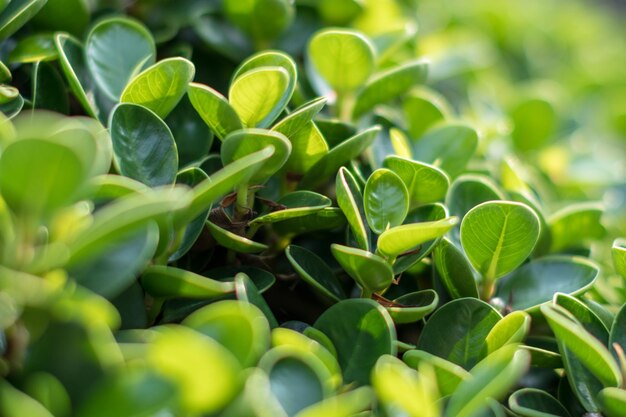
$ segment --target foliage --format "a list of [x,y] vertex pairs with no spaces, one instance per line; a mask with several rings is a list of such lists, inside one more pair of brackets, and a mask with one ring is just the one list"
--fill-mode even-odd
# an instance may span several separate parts
[[15,416],[435,417],[623,415],[626,402],[626,184],[624,180],[626,109],[623,69],[616,61],[626,55],[616,21],[606,13],[572,1],[519,2],[428,0],[186,0],[174,1],[0,0],[0,283],[0,416]]

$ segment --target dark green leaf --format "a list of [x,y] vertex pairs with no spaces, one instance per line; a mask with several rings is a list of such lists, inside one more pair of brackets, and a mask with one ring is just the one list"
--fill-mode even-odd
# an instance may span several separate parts
[[327,264],[318,256],[314,253],[302,247],[294,245],[290,245],[285,252],[289,261],[300,277],[312,288],[317,292],[330,299],[336,301],[347,298],[341,284]]

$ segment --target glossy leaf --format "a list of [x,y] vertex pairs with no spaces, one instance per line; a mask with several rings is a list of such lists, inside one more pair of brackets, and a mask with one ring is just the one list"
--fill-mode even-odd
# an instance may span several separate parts
[[267,147],[273,147],[274,153],[261,166],[256,173],[252,175],[250,182],[254,184],[262,184],[266,181],[283,166],[289,157],[291,150],[291,144],[283,135],[277,132],[259,129],[243,129],[230,134],[224,139],[221,150],[221,155],[222,161],[225,165],[259,151]]
[[498,200],[504,200],[505,196],[491,179],[487,177],[469,174],[466,174],[459,177],[453,182],[449,190],[446,200],[446,204],[449,208],[451,214],[457,216],[462,219],[472,208],[484,202]]
[[188,85],[193,79],[195,72],[194,64],[183,58],[171,58],[162,60],[140,73],[127,84],[121,94],[120,102],[138,104],[151,110],[161,118],[165,118],[176,106],[186,91]]
[[499,399],[504,396],[507,392],[527,370],[530,362],[530,355],[525,350],[517,350],[517,345],[510,345],[495,352],[484,359],[471,371],[472,377],[460,383],[455,392],[451,396],[444,416],[449,417],[455,416],[460,417],[468,417],[476,415],[489,407],[489,398]]
[[421,362],[431,365],[435,373],[439,391],[442,396],[446,396],[451,395],[462,381],[471,378],[470,374],[462,367],[439,357],[422,350],[409,350],[401,357],[406,364],[417,371]]
[[613,244],[612,249],[612,256],[613,262],[616,272],[626,279],[626,241],[620,239],[616,239]]
[[212,338],[228,349],[238,360],[243,368],[254,366],[269,347],[270,341],[270,330],[268,322],[262,312],[252,304],[231,300],[225,300],[208,305],[196,311],[183,320],[182,324]]
[[32,102],[33,108],[49,110],[65,114],[68,112],[69,106],[68,96],[63,85],[63,81],[60,75],[52,65],[46,62],[38,62],[34,64],[33,85],[33,93]]
[[334,244],[330,246],[334,257],[350,277],[352,277],[363,290],[368,293],[377,292],[384,290],[390,286],[394,277],[393,270],[384,259],[374,254],[360,249]]
[[440,168],[454,178],[461,174],[475,151],[478,143],[478,137],[476,131],[468,126],[460,124],[447,124],[449,125],[437,126],[430,130],[413,145],[413,155],[416,160],[434,165]]
[[353,112],[353,118],[358,119],[360,116],[374,108],[376,105],[390,101],[400,96],[417,84],[423,83],[426,79],[427,73],[427,62],[422,60],[415,60],[387,70],[372,77],[358,94]]
[[229,91],[229,100],[245,127],[269,127],[284,109],[288,100],[283,99],[291,81],[289,74],[283,67],[261,67],[244,73],[231,84]]
[[4,9],[0,10],[0,40],[4,40],[14,33],[40,11],[42,7],[46,4],[46,0],[11,0],[9,3]]
[[241,272],[236,274],[234,280],[236,296],[238,300],[244,301],[254,305],[262,311],[266,317],[271,329],[278,327],[278,323],[267,303],[251,279],[244,273]]
[[460,248],[446,238],[443,238],[435,249],[433,259],[440,278],[449,295],[453,298],[473,297],[478,299],[479,295],[473,271],[469,261]]
[[341,167],[338,171],[335,184],[336,188],[336,196],[338,205],[345,215],[353,235],[359,247],[364,250],[369,250],[370,230],[365,219],[365,211],[362,194],[356,181],[351,173],[345,167]]
[[294,245],[290,245],[285,251],[287,258],[300,277],[304,281],[317,292],[330,299],[336,301],[347,298],[340,282],[335,276],[333,272],[327,264],[318,256],[314,253],[302,247]]
[[279,223],[276,223],[273,227],[276,232],[284,236],[292,236],[324,230],[331,230],[346,226],[346,218],[340,209],[335,207],[328,207],[305,216],[289,219]]
[[267,245],[253,241],[243,236],[238,235],[235,233],[220,227],[212,222],[207,221],[206,224],[211,234],[218,244],[228,249],[241,253],[258,253],[268,249]]
[[190,83],[188,87],[188,92],[189,98],[193,106],[200,116],[216,135],[221,141],[231,132],[242,129],[243,125],[236,111],[228,102],[225,97],[215,90],[205,85],[197,83]]
[[551,256],[532,261],[513,272],[510,276],[505,277],[500,280],[496,293],[497,297],[509,303],[514,310],[533,310],[538,306],[551,300],[555,292],[561,292],[573,295],[579,295],[592,286],[599,272],[598,267],[590,261],[577,257]]
[[585,203],[568,207],[554,214],[549,220],[549,225],[552,238],[551,251],[554,252],[575,248],[585,245],[594,240],[602,238],[607,233],[601,222],[601,217],[604,211],[602,205],[590,203]]
[[318,403],[304,409],[295,416],[298,417],[315,417],[319,416],[334,417],[353,417],[358,413],[370,407],[372,396],[371,388],[367,387],[360,387],[353,390],[326,399]]
[[393,227],[401,225],[407,215],[409,206],[409,199],[408,192],[404,183],[400,177],[392,171],[385,169],[378,169],[369,177],[364,190],[363,201],[366,218],[370,227],[375,233],[379,234]]
[[523,342],[530,330],[531,320],[530,316],[526,313],[522,311],[517,311],[507,315],[494,326],[490,331],[485,340],[487,352],[488,355],[496,351],[502,347],[511,344],[515,344]]
[[343,92],[354,90],[365,82],[373,72],[375,63],[374,48],[368,39],[359,32],[341,29],[326,29],[315,34],[308,45],[308,58],[315,71],[336,91]]
[[420,336],[418,348],[447,360],[468,369],[472,367],[487,355],[485,351],[486,338],[491,330],[502,318],[498,312],[490,305],[480,300],[472,298],[461,298],[447,303],[435,312],[427,322]]
[[609,387],[601,391],[599,398],[599,400],[602,405],[602,411],[609,417],[619,417],[623,415],[624,407],[626,407],[626,390],[615,388]]
[[189,271],[167,266],[154,265],[147,268],[144,272],[140,281],[143,288],[150,294],[156,297],[179,297],[209,299],[217,299],[233,292],[235,288],[232,283],[216,281],[193,273]]
[[[610,329],[610,334],[609,341],[608,345],[613,354],[615,358],[619,361],[619,357],[618,348],[614,345],[618,345],[622,350],[626,352],[626,303],[620,309],[616,315],[614,320]],[[625,366],[622,363],[621,366]]]
[[377,134],[380,130],[380,127],[374,126],[359,133],[347,139],[332,149],[326,154],[315,164],[311,168],[302,179],[298,187],[300,189],[314,189],[330,177],[336,173],[339,168],[358,156],[372,144]]
[[262,215],[254,219],[250,224],[261,223],[274,223],[299,217],[305,216],[330,206],[333,202],[327,197],[317,193],[309,191],[296,191],[284,195],[275,202],[279,205],[279,208]]
[[546,392],[538,389],[530,388],[523,388],[513,393],[509,398],[508,403],[512,411],[523,417],[571,417],[568,412],[558,400]]
[[406,294],[394,299],[392,305],[385,307],[396,324],[413,323],[422,319],[434,311],[437,307],[439,302],[439,298],[437,294],[434,290],[424,290]]
[[192,164],[198,163],[207,157],[213,143],[214,135],[212,131],[206,124],[195,110],[192,105],[187,95],[182,97],[180,101],[176,106],[164,120],[170,129],[176,142],[179,162],[179,167],[187,167]]
[[420,203],[429,203],[444,200],[450,183],[448,176],[442,171],[434,166],[397,156],[389,156],[383,161],[383,166],[395,172],[403,181],[408,189],[411,207],[415,207]]
[[154,41],[148,30],[138,22],[127,18],[110,18],[100,22],[91,29],[86,42],[85,51],[86,63],[99,88],[112,100],[118,101],[127,83],[145,67],[153,64],[156,56]]
[[58,54],[54,44],[54,39],[52,35],[48,34],[34,34],[21,39],[9,55],[9,63],[34,63],[42,61],[48,61],[55,60]]
[[396,338],[395,328],[391,319],[386,310],[373,300],[361,299],[350,299],[339,302],[325,311],[315,323],[314,327],[320,330],[331,340],[337,351],[339,363],[346,383],[354,382],[361,386],[368,383],[370,379],[370,373],[379,356],[386,354],[393,355],[397,352],[394,342]]
[[520,203],[506,202],[486,202],[475,207],[466,214],[461,225],[461,241],[464,249],[472,265],[488,280],[499,278],[517,268],[531,253],[539,237],[540,226],[538,217],[532,209]]
[[458,223],[458,218],[454,217],[449,217],[444,219],[433,221],[407,224],[389,229],[379,236],[377,251],[386,257],[395,258],[404,253],[411,250],[424,243],[442,236]]

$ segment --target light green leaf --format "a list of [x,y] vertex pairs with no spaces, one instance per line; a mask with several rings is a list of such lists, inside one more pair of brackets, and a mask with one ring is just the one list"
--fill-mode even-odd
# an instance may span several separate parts
[[602,405],[602,411],[609,417],[622,417],[624,410],[626,406],[626,390],[610,387],[601,391],[599,396],[599,400]]
[[382,168],[373,172],[368,179],[365,187],[363,199],[364,207],[366,218],[370,227],[375,233],[380,234],[391,228],[401,225],[407,215],[409,206],[409,197],[407,189],[400,177],[392,171],[387,169]]
[[325,208],[331,206],[332,202],[328,197],[311,191],[295,191],[284,195],[275,202],[279,205],[279,209],[275,209],[252,220],[249,224],[264,223],[274,223],[308,215]]
[[487,355],[491,354],[506,345],[520,343],[524,341],[530,329],[531,319],[528,313],[521,311],[517,311],[507,315],[494,326],[490,331],[485,340],[487,352]]
[[140,73],[129,82],[121,93],[120,102],[125,103],[132,103],[141,105],[151,110],[163,119],[174,109],[187,90],[188,85],[193,79],[195,72],[194,64],[183,58],[177,57],[162,60]]
[[244,272],[240,272],[235,275],[234,279],[235,291],[237,299],[254,305],[262,311],[267,319],[271,328],[273,329],[278,327],[278,323],[267,303],[252,280]]
[[393,300],[391,305],[386,308],[395,323],[400,324],[417,322],[433,312],[438,305],[439,301],[439,297],[435,291],[428,289],[405,294]]
[[298,413],[295,417],[317,417],[321,416],[330,417],[354,417],[361,411],[370,408],[373,395],[371,388],[364,386],[326,399],[318,403],[304,409]]
[[225,97],[215,90],[205,85],[197,83],[190,83],[188,89],[188,96],[193,106],[200,116],[221,141],[230,133],[243,128],[243,125],[236,112],[227,101]]
[[243,236],[238,235],[228,230],[224,229],[207,220],[206,224],[211,234],[218,244],[228,249],[241,253],[258,253],[268,249],[267,245],[253,241]]
[[552,215],[548,221],[552,237],[551,252],[557,252],[569,249],[575,249],[588,244],[605,236],[606,230],[600,221],[604,211],[604,207],[600,204],[594,203],[579,203],[581,204],[572,205]]
[[424,133],[437,123],[445,119],[448,113],[447,106],[443,97],[433,91],[422,88],[411,92],[403,99],[402,107],[404,118],[407,123],[407,127],[410,137],[415,140],[421,138]]
[[402,358],[405,363],[413,369],[418,370],[420,363],[428,363],[434,370],[439,391],[441,396],[448,396],[452,394],[463,380],[471,378],[470,374],[462,367],[440,357],[431,354],[422,350],[409,350],[404,354]]
[[441,201],[445,198],[450,182],[448,176],[442,171],[434,166],[398,156],[389,156],[383,161],[383,166],[396,173],[404,182],[408,190],[411,207],[415,207],[419,204]]
[[449,217],[441,220],[407,224],[401,226],[397,226],[387,230],[380,235],[378,241],[377,251],[386,257],[395,258],[404,253],[411,250],[424,243],[442,236],[458,223],[458,218],[454,217]]
[[617,239],[613,242],[612,249],[612,256],[613,262],[616,272],[622,276],[622,278],[626,279],[626,240],[622,239]]
[[466,214],[461,225],[461,241],[464,249],[470,261],[479,273],[489,281],[492,281],[503,276],[517,268],[531,253],[539,237],[540,227],[539,219],[535,212],[527,206],[521,203],[498,201],[483,203],[475,207]]
[[343,93],[354,90],[365,82],[373,72],[375,65],[375,54],[373,45],[364,35],[356,31],[341,29],[325,29],[315,34],[308,45],[308,59],[314,70],[336,91]]
[[269,127],[284,109],[289,99],[284,98],[290,82],[289,73],[282,67],[269,66],[257,68],[244,73],[233,81],[229,90],[229,101],[246,127]]
[[21,417],[26,415],[34,417],[53,417],[53,415],[39,402],[13,387],[10,383],[3,378],[0,381],[0,411],[4,417]]
[[391,285],[394,275],[391,266],[382,258],[369,252],[359,249],[336,244],[331,244],[331,250],[334,257],[346,272],[350,276],[354,279],[364,292],[369,293],[382,291],[386,289]]
[[239,28],[248,34],[260,44],[273,40],[288,28],[294,18],[295,10],[292,2],[288,0],[224,0],[224,8],[225,14],[229,20]]
[[169,298],[178,297],[206,299],[218,299],[234,292],[235,288],[233,282],[221,282],[184,270],[172,267],[157,265],[152,265],[145,269],[141,277],[140,282],[145,291],[155,297]]

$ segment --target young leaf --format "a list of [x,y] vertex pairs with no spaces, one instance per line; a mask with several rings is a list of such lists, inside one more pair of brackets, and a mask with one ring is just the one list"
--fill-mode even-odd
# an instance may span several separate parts
[[626,390],[617,388],[610,387],[602,390],[599,396],[599,401],[602,406],[602,411],[609,417],[619,417],[623,416],[623,412],[626,406]]
[[469,259],[478,272],[490,282],[514,270],[530,255],[539,237],[540,226],[538,217],[534,211],[524,204],[502,201],[481,203],[466,214],[461,225],[461,241],[464,249]]
[[190,61],[179,57],[162,60],[140,73],[128,83],[122,92],[120,100],[123,103],[132,103],[141,105],[151,110],[163,119],[174,109],[186,91],[188,85],[193,79],[195,72],[194,66]]
[[334,244],[332,244],[331,250],[335,258],[343,268],[358,284],[362,288],[364,292],[370,293],[377,292],[384,290],[390,286],[393,280],[393,270],[384,259],[374,254],[360,249]]
[[155,297],[162,297],[164,298],[179,297],[205,299],[218,299],[234,292],[235,288],[234,283],[216,281],[209,278],[198,275],[188,271],[172,267],[158,265],[148,266],[141,277],[140,282],[145,291]]
[[379,236],[377,249],[384,257],[395,258],[406,252],[416,248],[419,245],[442,236],[458,223],[458,218],[454,217],[449,217],[444,219],[433,221],[407,224],[394,227],[385,231]]
[[441,170],[431,165],[396,156],[389,156],[383,161],[383,166],[394,172],[402,179],[408,190],[411,207],[415,207],[419,204],[441,201],[445,198],[450,182],[448,176]]
[[365,187],[363,199],[366,218],[370,227],[375,233],[379,234],[393,227],[401,225],[407,215],[409,206],[409,197],[407,189],[400,177],[392,171],[385,169],[378,169],[369,177]]
[[283,67],[261,67],[244,73],[233,81],[229,90],[229,101],[246,127],[269,127],[285,108],[288,100],[283,99],[289,86],[290,78],[289,74]]
[[222,143],[221,154],[222,162],[226,165],[270,146],[275,150],[272,156],[261,166],[257,172],[252,175],[250,182],[254,184],[263,184],[283,166],[289,157],[291,150],[291,143],[281,133],[260,129],[243,129],[232,133],[227,136]]
[[443,238],[434,250],[433,260],[441,281],[449,294],[453,299],[467,297],[479,298],[478,290],[471,265],[461,249],[459,248],[446,238]]
[[376,105],[390,101],[410,90],[414,85],[422,83],[426,80],[428,64],[423,60],[413,60],[385,71],[372,77],[358,94],[353,112],[353,118],[357,120],[360,116],[374,108]]
[[342,369],[345,383],[350,383],[354,382],[359,385],[368,384],[371,372],[379,357],[384,354],[395,355],[396,351],[395,343],[396,337],[395,328],[391,319],[385,309],[373,300],[363,299],[351,299],[342,301],[327,309],[315,322],[314,327],[320,330],[331,340],[337,351],[339,363]]
[[224,247],[239,253],[258,253],[268,249],[267,245],[253,241],[243,236],[238,235],[228,230],[222,228],[207,220],[206,224],[211,234],[218,244]]
[[178,167],[178,159],[175,142],[170,130],[162,119],[150,110],[140,105],[124,103],[116,107],[110,117],[111,135],[115,160],[121,174],[141,182],[152,187],[162,185],[174,184]]
[[131,19],[115,17],[103,20],[93,27],[88,36],[85,48],[85,54],[87,65],[98,86],[110,100],[118,101],[125,87],[130,80],[145,67],[154,64],[156,54],[154,41],[149,31],[141,24]]
[[408,293],[394,299],[392,305],[385,307],[396,324],[400,324],[417,322],[433,312],[437,308],[439,301],[439,297],[435,291],[429,289]]
[[368,225],[365,220],[365,212],[362,195],[357,183],[352,174],[345,167],[341,167],[337,173],[336,182],[336,193],[337,203],[345,215],[354,237],[359,247],[364,250],[369,250],[370,231]]
[[494,326],[490,331],[485,340],[487,352],[487,355],[491,354],[506,345],[520,343],[524,341],[530,329],[531,319],[527,312],[517,311],[507,315]]
[[315,34],[308,45],[308,60],[317,73],[335,90],[342,93],[354,90],[365,82],[370,76],[374,69],[375,64],[374,47],[366,37],[358,32],[342,29],[326,29]]
[[485,348],[486,338],[491,330],[503,317],[490,305],[480,300],[472,298],[462,298],[446,303],[434,313],[427,322],[420,336],[418,348],[461,366],[468,370],[486,356]]
[[188,89],[189,98],[193,106],[200,116],[221,141],[231,132],[242,129],[243,125],[236,112],[227,101],[225,97],[215,90],[202,84],[196,83],[190,83]]
[[422,350],[409,350],[403,355],[402,360],[413,369],[418,370],[421,363],[426,363],[433,367],[436,376],[436,380],[440,394],[445,397],[451,395],[456,389],[459,384],[466,379],[471,378],[471,374],[462,367],[439,357]]

